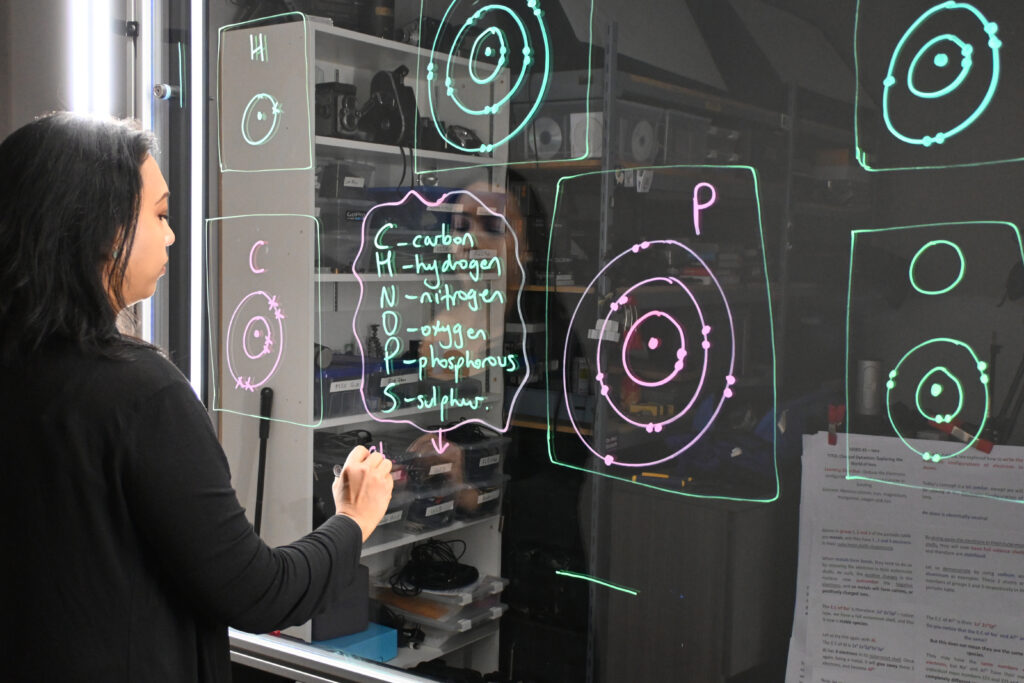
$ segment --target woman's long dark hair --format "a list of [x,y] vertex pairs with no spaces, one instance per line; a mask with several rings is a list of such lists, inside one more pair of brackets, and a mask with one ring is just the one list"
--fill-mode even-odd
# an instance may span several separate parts
[[110,353],[122,340],[115,324],[118,312],[125,307],[121,294],[138,217],[142,184],[140,166],[154,148],[154,138],[131,121],[85,117],[68,113],[57,113],[36,120],[15,131],[0,144],[0,362],[9,363],[56,338],[68,340],[86,351]]

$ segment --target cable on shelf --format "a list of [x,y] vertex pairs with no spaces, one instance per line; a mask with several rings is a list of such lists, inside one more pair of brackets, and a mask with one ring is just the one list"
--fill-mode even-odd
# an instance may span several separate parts
[[[390,578],[391,588],[396,594],[406,596],[416,596],[423,590],[450,590],[470,585],[479,579],[478,569],[458,562],[467,550],[465,541],[458,539],[447,541],[431,539],[423,543],[413,546],[409,561]],[[460,545],[462,550],[456,552],[455,548]]]

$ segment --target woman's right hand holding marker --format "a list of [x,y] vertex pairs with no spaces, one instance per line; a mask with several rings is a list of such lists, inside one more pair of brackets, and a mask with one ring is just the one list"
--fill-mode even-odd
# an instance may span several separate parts
[[364,543],[383,517],[389,505],[394,484],[391,474],[392,463],[379,452],[371,451],[362,446],[357,446],[350,453],[340,473],[336,477],[332,487],[337,513],[351,517],[360,525]]

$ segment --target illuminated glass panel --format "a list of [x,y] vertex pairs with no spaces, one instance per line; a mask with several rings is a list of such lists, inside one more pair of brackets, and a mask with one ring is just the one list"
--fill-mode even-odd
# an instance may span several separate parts
[[[311,280],[294,278],[295,272],[312,272],[314,263],[319,261],[319,222],[313,216],[297,214],[250,214],[207,219],[207,263],[219,266],[220,272],[208,272],[208,311],[220,313],[220,318],[209,320],[211,364],[214,370],[211,406],[214,410],[259,417],[259,395],[263,388],[273,388],[276,395],[272,420],[314,427],[321,421],[313,413],[305,384],[312,365],[311,349],[314,335],[319,336],[319,290]],[[213,287],[219,287],[219,300],[213,298]]]
[[1011,4],[984,0],[969,2],[916,0],[894,3],[877,0],[858,0],[855,28],[855,63],[857,78],[863,89],[856,94],[855,132],[858,160],[866,170],[877,171],[972,166],[1018,160],[1024,157],[1024,138],[1010,121],[1016,108],[1014,91],[1021,87],[1020,73],[1004,66],[1015,63],[1024,55],[1021,44],[1012,38],[1020,33],[1021,15]]
[[[756,176],[750,167],[669,166],[631,170],[649,190],[640,194],[619,170],[614,209],[607,235],[605,256],[599,253],[601,227],[597,203],[581,210],[598,193],[603,172],[581,174],[560,179],[548,243],[546,289],[547,367],[560,369],[547,378],[548,455],[556,464],[686,496],[759,501],[775,500],[778,492],[774,434],[775,369],[770,298],[763,247],[739,269],[734,244],[763,245]],[[759,432],[761,439],[735,443],[727,427],[741,410],[762,410],[766,427]],[[575,446],[553,437],[560,430],[577,436]],[[740,334],[747,341],[742,359],[738,351]]]
[[223,26],[218,33],[218,155],[221,172],[264,172],[311,169],[313,165],[313,132],[310,123],[310,97],[307,46],[309,28],[305,15],[296,12],[279,15],[270,19],[282,22],[271,26],[263,19]]
[[[993,408],[1012,385],[1007,379],[993,389],[993,340],[1016,326],[1019,316],[1011,309],[998,305],[1005,294],[1005,275],[1024,261],[1019,229],[1009,222],[974,222],[930,224],[852,231],[847,331],[847,406],[855,407],[848,417],[847,478],[868,480],[897,486],[1015,501],[1022,497],[1009,490],[999,495],[1000,447],[993,444]],[[880,360],[883,384],[876,387],[856,375],[858,364],[865,359]],[[977,325],[951,327],[950,311],[973,311]],[[890,451],[878,453],[879,445],[892,443]],[[873,401],[859,394],[878,391]],[[876,438],[893,435],[892,441]]]
[[[570,130],[569,114],[547,104],[547,99],[556,75],[553,70],[560,41],[552,35],[542,0],[502,0],[483,4],[455,0],[448,5],[440,21],[452,29],[438,32],[420,46],[424,52],[417,69],[419,101],[423,103],[434,135],[454,154],[431,154],[423,150],[418,133],[414,161],[417,174],[484,166],[580,159],[592,157],[591,140],[600,129],[590,117],[590,68],[584,66],[581,79],[574,73],[571,80],[580,91],[572,113],[578,117]],[[569,145],[573,131],[582,141],[574,153]],[[589,39],[584,49],[590,51]],[[538,145],[545,150],[538,154]]]

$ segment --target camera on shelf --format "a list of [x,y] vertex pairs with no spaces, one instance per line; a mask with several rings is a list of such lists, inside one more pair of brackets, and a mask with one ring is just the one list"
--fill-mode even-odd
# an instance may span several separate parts
[[327,82],[316,84],[316,114],[315,131],[317,135],[344,138],[366,138],[365,133],[359,129],[360,113],[356,85],[337,82]]
[[452,124],[447,127],[448,137],[456,143],[463,151],[470,150],[475,150],[482,146],[482,140],[473,130],[464,126]]
[[369,97],[363,104],[359,104],[356,85],[347,83],[325,82],[316,84],[316,108],[315,129],[316,135],[359,140],[410,147],[417,145],[423,149],[434,151],[460,151],[476,155],[483,142],[475,131],[465,126],[434,121],[419,114],[413,89],[403,81],[410,71],[404,64],[393,69],[378,71],[371,80]]
[[358,128],[365,133],[370,141],[385,144],[396,144],[411,147],[415,141],[415,130],[419,120],[413,88],[403,83],[410,70],[403,64],[391,71],[378,71],[371,80],[369,98],[359,111]]
[[443,130],[448,130],[446,125],[442,120],[436,125],[431,117],[420,117],[418,124],[417,145],[420,149],[431,151],[444,152],[453,151],[450,147],[448,143],[439,131],[439,127]]

